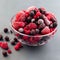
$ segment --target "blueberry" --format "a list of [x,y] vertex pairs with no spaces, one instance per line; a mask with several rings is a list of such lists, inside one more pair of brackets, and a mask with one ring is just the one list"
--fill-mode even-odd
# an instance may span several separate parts
[[4,28],[4,32],[7,33],[8,32],[8,28]]
[[7,36],[5,36],[4,40],[5,38],[5,41],[10,41],[9,37]]
[[7,52],[3,51],[2,53],[4,57],[7,57],[8,56]]
[[27,16],[26,22],[29,23],[30,23],[32,18],[29,16],[28,18]]
[[56,28],[57,26],[57,22],[54,22],[53,24],[53,28]]
[[33,10],[30,12],[30,16],[33,17],[35,14]]

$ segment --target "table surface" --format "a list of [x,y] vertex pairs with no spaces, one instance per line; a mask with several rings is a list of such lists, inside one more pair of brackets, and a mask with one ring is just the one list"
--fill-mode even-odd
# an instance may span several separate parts
[[60,20],[60,0],[0,0],[0,34],[3,34],[4,36],[8,35],[12,40],[13,36],[10,34],[4,34],[3,31],[4,27],[8,27],[10,30],[10,26],[9,25],[11,17],[15,14],[20,10],[26,9],[30,6],[35,6],[39,7],[43,6],[44,7],[49,11],[53,12],[55,15],[58,21],[58,30],[56,34],[55,33],[55,37],[52,38],[46,45],[38,47],[30,47],[24,46],[24,48],[23,48],[19,51],[18,52],[14,50],[14,48],[9,44],[12,51],[12,54],[10,55],[6,58],[3,57],[0,50],[0,60],[60,60],[60,37],[59,39],[60,35],[60,31],[59,33],[60,27],[60,23],[59,25],[60,21],[59,18]]

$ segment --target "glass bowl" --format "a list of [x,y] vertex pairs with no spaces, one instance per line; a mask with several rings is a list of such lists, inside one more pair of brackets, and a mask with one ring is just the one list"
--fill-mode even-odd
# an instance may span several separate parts
[[49,41],[47,40],[51,40],[49,39],[52,38],[56,32],[57,30],[57,26],[54,30],[54,31],[51,32],[51,33],[43,35],[39,35],[33,36],[27,35],[19,32],[12,27],[12,23],[15,19],[15,17],[14,15],[11,19],[10,24],[10,26],[13,32],[20,42],[25,45],[32,46],[40,46],[45,44]]

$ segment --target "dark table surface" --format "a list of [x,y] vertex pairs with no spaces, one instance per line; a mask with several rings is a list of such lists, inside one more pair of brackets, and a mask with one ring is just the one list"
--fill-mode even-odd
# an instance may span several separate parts
[[[30,6],[34,6],[39,7],[43,6],[44,7],[49,11],[53,12],[55,15],[58,21],[58,30],[54,37],[54,38],[51,39],[46,45],[39,47],[31,47],[23,46],[25,47],[18,52],[17,53],[11,45],[10,46],[11,50],[12,48],[13,53],[10,55],[8,56],[10,57],[4,58],[2,55],[0,50],[0,60],[60,60],[60,0],[0,0],[0,33],[4,35],[4,36],[8,34],[4,34],[3,32],[3,28],[6,27],[8,27],[10,30],[10,26],[9,25],[11,17],[15,14],[20,10],[26,9]],[[12,37],[9,33],[8,35],[12,40],[13,37],[13,35]]]

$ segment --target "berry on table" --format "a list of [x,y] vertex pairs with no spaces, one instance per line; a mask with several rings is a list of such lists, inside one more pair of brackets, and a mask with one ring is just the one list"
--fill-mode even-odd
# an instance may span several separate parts
[[7,33],[8,33],[8,28],[4,28],[4,32]]
[[4,40],[5,38],[5,41],[10,41],[9,37],[7,36],[5,36]]
[[14,41],[17,42],[18,42],[18,40],[15,36]]
[[3,37],[0,33],[0,41],[4,40],[3,39]]
[[11,41],[11,45],[16,45],[15,41]]
[[9,48],[7,51],[10,55],[12,52]]
[[2,53],[4,57],[7,57],[8,55],[6,51],[3,51]]

